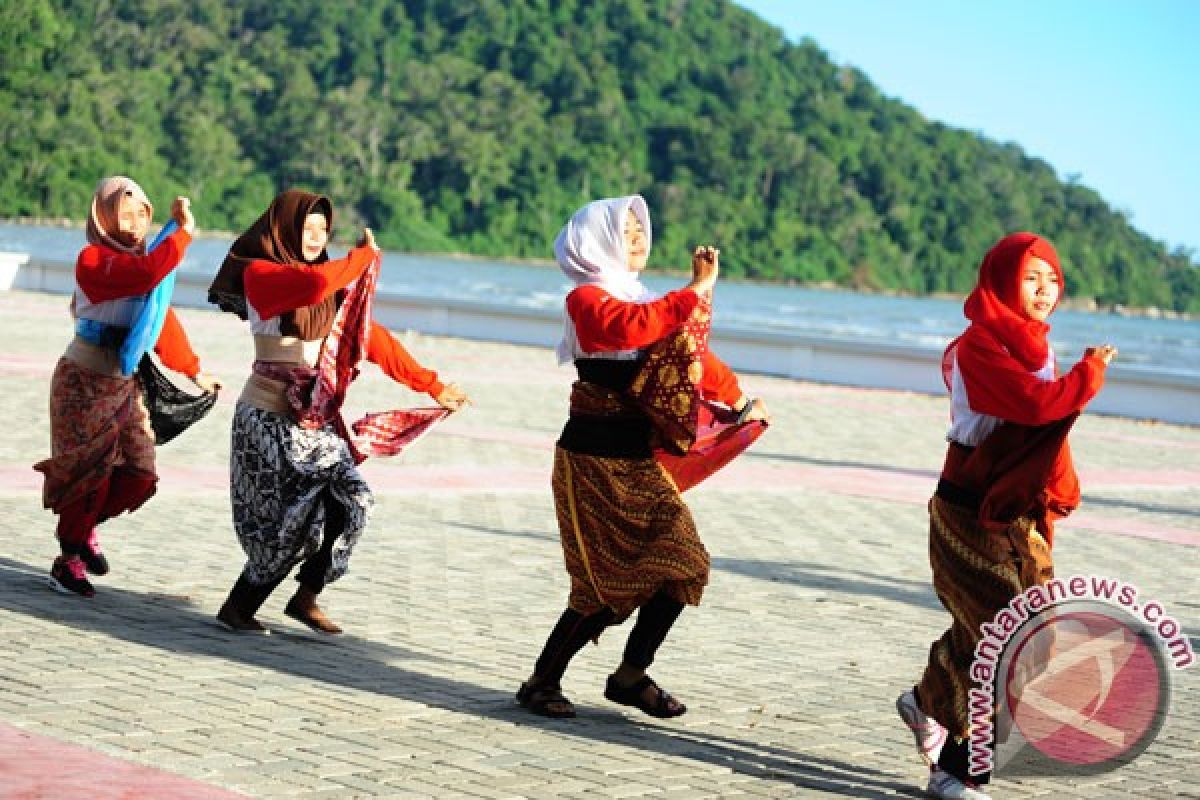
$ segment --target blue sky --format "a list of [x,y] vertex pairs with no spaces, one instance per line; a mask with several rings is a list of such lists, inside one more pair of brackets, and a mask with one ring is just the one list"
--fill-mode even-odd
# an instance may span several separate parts
[[1082,183],[1098,191],[1114,207],[1129,213],[1135,227],[1168,245],[1192,248],[1200,261],[1200,0],[736,0],[779,28],[794,42],[808,35],[838,63],[860,67],[884,93],[900,99],[931,118],[1002,141],[1012,141],[1051,164],[1061,177],[1077,173]]

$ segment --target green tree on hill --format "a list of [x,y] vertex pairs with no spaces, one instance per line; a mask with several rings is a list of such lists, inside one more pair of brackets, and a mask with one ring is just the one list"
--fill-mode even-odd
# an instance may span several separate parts
[[872,290],[961,293],[972,284],[980,255],[1004,232],[1030,228],[1051,237],[1069,266],[1069,292],[1101,302],[1200,311],[1200,272],[1193,252],[1168,249],[1137,231],[1096,193],[1019,149],[931,121],[879,91],[861,71],[834,64],[812,40],[789,44],[780,31],[726,0],[361,0],[347,7],[315,0],[30,0],[0,8],[0,129],[8,156],[0,165],[0,216],[83,216],[93,183],[106,173],[131,172],[155,198],[188,192],[205,227],[239,231],[252,221],[281,187],[304,186],[333,196],[342,232],[370,223],[388,248],[545,258],[561,221],[589,198],[636,191],[646,194],[655,216],[655,265],[680,267],[693,243],[712,241],[723,248],[727,273],[763,280],[826,282]]

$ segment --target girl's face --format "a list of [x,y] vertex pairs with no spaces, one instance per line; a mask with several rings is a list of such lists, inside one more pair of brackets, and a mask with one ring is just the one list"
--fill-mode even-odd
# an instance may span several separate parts
[[118,227],[115,238],[126,246],[136,246],[144,240],[150,223],[150,215],[145,205],[127,194],[120,198],[117,213],[117,219]]
[[629,270],[633,272],[639,271],[645,268],[648,258],[648,244],[645,230],[635,213],[630,209],[627,214],[623,230],[623,234]]
[[1021,309],[1025,316],[1034,320],[1044,322],[1055,308],[1059,297],[1060,289],[1057,271],[1049,264],[1039,257],[1030,257],[1023,268],[1020,281],[1020,295]]
[[310,213],[306,217],[302,233],[302,256],[306,262],[314,262],[325,249],[329,236],[328,222],[324,214],[318,213]]

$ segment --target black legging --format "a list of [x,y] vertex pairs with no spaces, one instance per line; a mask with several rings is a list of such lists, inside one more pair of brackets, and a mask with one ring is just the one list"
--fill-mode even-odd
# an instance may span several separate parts
[[[615,620],[615,612],[606,608],[588,616],[570,609],[564,611],[548,638],[535,666],[535,674],[544,685],[558,686],[571,660],[589,640],[594,639]],[[684,607],[681,603],[660,591],[640,608],[636,622],[627,641],[624,656],[624,662],[643,671],[653,663],[657,651]]]
[[[315,594],[319,594],[325,586],[325,577],[332,562],[333,547],[344,529],[345,521],[344,507],[327,491],[320,496],[325,512],[325,523],[320,548],[303,562],[296,578],[301,584]],[[286,573],[264,584],[253,584],[244,577],[240,575],[230,594],[230,600],[244,618],[253,617],[286,576]]]
[[332,563],[332,551],[337,540],[344,530],[345,522],[345,509],[327,490],[322,497],[325,513],[325,524],[320,549],[303,562],[296,579],[315,594],[320,594],[326,583],[326,574]]
[[952,735],[948,735],[937,763],[939,768],[964,782],[970,782],[980,786],[989,782],[991,773],[989,772],[978,775],[969,775],[969,740],[965,739],[960,740]]

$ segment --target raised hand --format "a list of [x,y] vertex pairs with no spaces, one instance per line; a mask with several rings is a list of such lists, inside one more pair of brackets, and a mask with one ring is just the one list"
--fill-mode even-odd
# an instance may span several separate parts
[[720,252],[717,248],[710,246],[699,246],[693,251],[692,262],[693,278],[688,287],[701,294],[711,292],[717,279],[719,271],[719,258]]
[[1119,352],[1115,346],[1106,344],[1099,346],[1087,348],[1084,353],[1084,357],[1095,356],[1101,359],[1107,367]]
[[745,403],[739,408],[735,407],[735,410],[739,411],[738,423],[753,421],[762,421],[770,425],[771,418],[765,403],[761,398],[747,399],[744,394]]
[[170,212],[171,216],[181,228],[190,234],[194,233],[195,227],[195,221],[190,208],[190,199],[186,197],[178,196],[173,201]]

